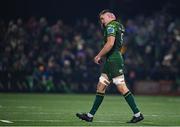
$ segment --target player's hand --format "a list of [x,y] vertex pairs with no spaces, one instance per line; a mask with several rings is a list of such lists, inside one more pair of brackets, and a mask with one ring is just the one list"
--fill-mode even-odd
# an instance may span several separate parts
[[94,57],[94,61],[96,64],[100,64],[101,60],[101,57],[97,55],[97,56]]

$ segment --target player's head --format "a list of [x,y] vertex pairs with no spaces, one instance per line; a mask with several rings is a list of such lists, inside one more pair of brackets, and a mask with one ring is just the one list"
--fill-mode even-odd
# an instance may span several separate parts
[[116,20],[116,16],[114,14],[111,10],[105,9],[107,10],[102,10],[99,14],[99,18],[102,25],[105,26],[110,22],[113,20]]

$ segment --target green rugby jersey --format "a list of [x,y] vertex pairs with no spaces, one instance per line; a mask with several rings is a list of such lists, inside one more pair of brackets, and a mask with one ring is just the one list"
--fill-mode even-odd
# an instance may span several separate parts
[[107,37],[109,36],[113,36],[115,37],[115,41],[114,45],[110,51],[106,54],[107,60],[108,58],[112,59],[110,58],[115,58],[119,57],[120,50],[123,42],[123,35],[125,31],[125,30],[124,26],[120,23],[114,20],[110,22],[105,26],[104,31],[104,42],[103,46],[107,41]]

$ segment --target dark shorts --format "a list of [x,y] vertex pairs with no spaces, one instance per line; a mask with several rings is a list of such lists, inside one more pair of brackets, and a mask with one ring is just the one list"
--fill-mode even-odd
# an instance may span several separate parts
[[113,80],[111,79],[114,78],[123,74],[124,74],[123,70],[124,66],[123,60],[120,58],[112,58],[114,59],[106,60],[104,64],[101,72],[107,74],[107,75],[109,79],[109,80]]

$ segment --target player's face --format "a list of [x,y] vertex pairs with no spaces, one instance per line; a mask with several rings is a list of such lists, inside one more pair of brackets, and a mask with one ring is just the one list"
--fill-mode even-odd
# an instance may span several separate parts
[[100,21],[103,26],[105,26],[111,21],[116,19],[115,15],[112,13],[107,12],[107,13],[101,15],[100,17]]
[[103,14],[100,16],[100,21],[103,26],[106,26],[109,21],[109,15],[108,17],[107,13]]

